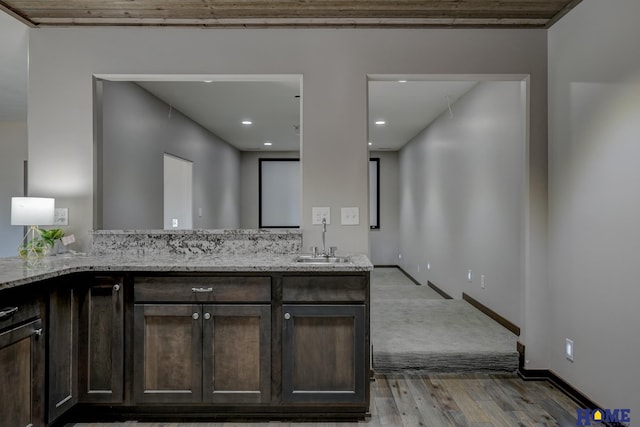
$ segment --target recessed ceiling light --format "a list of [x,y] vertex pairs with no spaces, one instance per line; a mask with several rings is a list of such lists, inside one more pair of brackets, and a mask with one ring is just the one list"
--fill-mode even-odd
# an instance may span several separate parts
[[209,83],[213,82],[213,80],[204,80],[205,83]]
[[377,125],[385,125],[386,123],[387,122],[383,120],[379,120],[374,123]]
[[399,83],[405,83],[408,81],[406,80],[398,80]]
[[372,142],[368,142],[368,145],[371,146],[372,144]]
[[267,141],[263,143],[263,145],[268,146],[272,146],[273,144],[271,141]]
[[243,120],[242,123],[244,125],[251,125],[252,123],[252,121],[248,120]]

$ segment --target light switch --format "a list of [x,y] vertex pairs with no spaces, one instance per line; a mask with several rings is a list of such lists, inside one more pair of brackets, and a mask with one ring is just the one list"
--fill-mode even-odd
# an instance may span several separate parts
[[328,207],[312,207],[312,224],[317,225],[323,224],[322,223],[322,219],[326,217],[326,224],[330,224],[330,208]]
[[176,228],[177,226],[178,228],[178,219],[172,219],[172,227]]
[[341,225],[359,225],[359,207],[345,207],[341,209]]

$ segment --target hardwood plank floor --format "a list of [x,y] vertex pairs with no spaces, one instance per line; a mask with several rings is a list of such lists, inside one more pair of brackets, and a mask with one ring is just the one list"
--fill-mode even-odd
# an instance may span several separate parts
[[523,381],[518,377],[510,375],[471,374],[393,375],[377,375],[371,387],[371,417],[364,421],[350,423],[338,422],[312,422],[308,423],[275,421],[250,423],[246,422],[174,423],[153,422],[91,423],[81,423],[69,424],[64,427],[298,427],[360,427],[364,426],[379,427],[387,426],[408,427],[474,427],[551,426],[572,427],[576,426],[576,410],[579,406],[547,381]]

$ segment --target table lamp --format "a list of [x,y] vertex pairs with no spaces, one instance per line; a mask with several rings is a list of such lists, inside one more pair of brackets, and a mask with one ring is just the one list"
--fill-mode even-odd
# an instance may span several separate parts
[[45,242],[41,239],[38,229],[38,225],[50,225],[54,224],[55,203],[55,198],[25,197],[12,197],[11,210],[11,224],[15,225],[28,226],[29,228],[18,248],[18,255],[25,260],[29,266],[35,266],[40,259],[46,254],[48,247]]

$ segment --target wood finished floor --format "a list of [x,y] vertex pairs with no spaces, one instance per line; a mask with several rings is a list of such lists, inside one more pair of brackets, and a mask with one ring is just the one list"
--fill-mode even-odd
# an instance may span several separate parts
[[371,385],[371,416],[368,420],[350,423],[312,422],[308,423],[275,421],[251,423],[247,422],[175,423],[151,422],[95,423],[82,423],[68,424],[64,427],[274,427],[357,427],[364,426],[433,427],[450,426],[487,427],[494,426],[505,427],[576,426],[576,403],[546,381],[524,381],[517,377],[509,375],[460,374],[434,374],[430,375],[378,375]]

